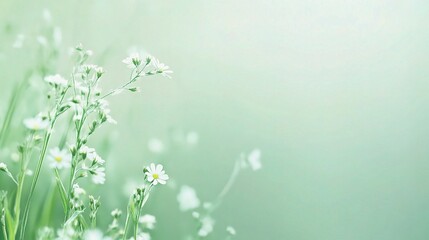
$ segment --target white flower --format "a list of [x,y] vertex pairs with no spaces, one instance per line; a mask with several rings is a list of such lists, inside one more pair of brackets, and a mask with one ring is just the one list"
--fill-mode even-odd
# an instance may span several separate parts
[[6,164],[2,162],[0,162],[0,171],[8,172],[8,169]]
[[158,183],[162,184],[166,184],[166,180],[170,179],[169,178],[169,177],[165,172],[163,169],[163,166],[160,164],[156,165],[153,163],[150,165],[151,166],[146,168],[146,172],[145,173],[149,182],[150,182],[154,185],[157,185]]
[[201,237],[205,237],[213,231],[214,225],[215,224],[214,219],[213,219],[209,216],[205,216],[201,221],[201,227],[198,232],[198,235]]
[[[149,233],[141,232],[142,233],[138,234],[136,240],[150,240],[151,238],[150,234]],[[134,239],[133,237],[129,239]]]
[[141,63],[142,60],[139,54],[140,53],[133,53],[128,56],[130,57],[125,58],[122,62],[126,64],[129,68],[133,68],[138,67]]
[[56,168],[60,169],[65,168],[69,168],[71,164],[71,161],[72,157],[68,149],[64,149],[60,150],[57,146],[56,148],[50,149],[50,154],[48,158],[50,162],[50,167],[52,168]]
[[200,205],[200,201],[196,194],[196,192],[192,187],[185,185],[183,186],[182,186],[178,195],[177,194],[177,199],[179,203],[179,207],[181,211],[186,211],[194,209],[199,207]]
[[92,179],[93,183],[98,184],[104,184],[105,182],[105,168],[103,167],[98,167],[100,168],[96,168],[92,173]]
[[163,152],[165,148],[164,143],[160,140],[155,138],[148,140],[148,148],[151,152],[155,153],[159,153]]
[[41,118],[43,117],[38,116],[34,118],[29,118],[24,120],[24,124],[28,129],[35,130],[43,130],[47,129],[49,125],[49,121],[46,119]]
[[248,163],[249,163],[252,170],[256,171],[260,169],[261,169],[262,165],[260,160],[261,156],[261,151],[258,149],[254,149],[254,150],[250,152],[247,158]]
[[153,229],[155,228],[156,218],[155,216],[149,214],[145,214],[139,218],[139,222],[146,228],[149,229]]
[[154,67],[156,72],[161,74],[166,77],[170,78],[172,77],[168,74],[172,74],[174,72],[168,68],[170,67],[168,66],[167,66],[163,63],[159,62],[159,60],[154,57],[152,57],[151,61]]
[[68,84],[68,81],[61,76],[62,75],[57,74],[56,75],[52,75],[48,76],[45,77],[45,81],[57,87],[57,86],[65,88]]
[[232,226],[228,226],[226,229],[227,232],[231,235],[236,235],[236,231]]
[[86,230],[83,235],[83,240],[109,240],[112,238],[108,237],[104,237],[102,232],[100,230],[96,229],[89,229],[91,230]]

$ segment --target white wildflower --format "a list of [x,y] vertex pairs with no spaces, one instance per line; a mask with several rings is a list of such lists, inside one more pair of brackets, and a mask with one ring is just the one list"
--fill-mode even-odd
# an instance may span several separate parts
[[45,77],[45,81],[52,85],[54,85],[56,87],[63,87],[63,88],[67,87],[68,83],[69,82],[60,75],[58,74],[54,75],[47,76]]
[[12,46],[14,48],[22,48],[24,39],[25,39],[25,36],[23,34],[19,34],[18,36],[17,34],[17,37]]
[[199,207],[200,205],[200,201],[196,194],[196,192],[192,187],[185,185],[183,186],[182,186],[178,195],[177,194],[177,199],[179,203],[179,207],[181,211],[186,211],[194,209]]
[[105,168],[103,167],[98,167],[93,171],[91,172],[92,176],[92,179],[93,183],[98,184],[104,184],[105,182]]
[[48,43],[47,39],[43,36],[40,35],[36,37],[37,42],[44,47],[45,47],[49,44]]
[[195,217],[193,218],[198,219],[200,217],[200,213],[195,211],[192,212],[192,217]]
[[2,162],[0,162],[0,171],[2,171],[8,173],[9,171],[6,164]]
[[139,54],[140,53],[132,53],[126,58],[121,62],[125,63],[129,68],[134,68],[139,66],[141,64],[142,60]]
[[199,140],[199,136],[197,132],[191,131],[193,132],[189,132],[186,136],[186,141],[189,145],[193,145],[197,144]]
[[227,232],[231,235],[236,235],[236,231],[232,226],[228,226],[226,229]]
[[[151,238],[150,234],[145,232],[142,232],[138,234],[136,240],[150,240]],[[134,239],[133,237],[129,239]]]
[[38,116],[34,118],[29,118],[24,120],[24,125],[29,129],[37,131],[38,130],[43,130],[47,129],[49,125],[49,121],[46,119],[41,118],[43,117]]
[[98,229],[89,229],[91,230],[87,230],[84,232],[82,240],[109,240],[112,238],[108,237],[104,237],[102,232]]
[[163,152],[165,148],[164,143],[160,140],[156,138],[155,138],[148,140],[148,148],[151,152],[156,153],[161,153]]
[[56,168],[60,169],[64,168],[68,168],[71,166],[71,162],[72,156],[68,149],[64,149],[60,150],[58,147],[54,147],[56,148],[50,149],[50,156],[49,154],[48,159],[50,162],[50,167],[52,168]]
[[149,229],[153,229],[155,228],[156,218],[155,216],[149,214],[145,214],[139,218],[139,222],[146,228]]
[[53,31],[53,39],[56,46],[59,46],[62,40],[62,33],[60,28],[59,27],[55,27]]
[[163,169],[163,166],[160,164],[156,165],[153,163],[149,166],[151,167],[147,167],[145,173],[147,177],[147,180],[153,184],[153,185],[157,185],[158,183],[162,184],[166,184],[166,182],[169,178],[169,177],[165,172]]
[[205,237],[213,231],[215,222],[210,216],[207,216],[202,219],[201,220],[201,227],[198,232],[198,235],[201,237]]
[[249,163],[252,170],[256,171],[260,169],[261,169],[262,165],[260,160],[261,156],[261,151],[258,149],[254,149],[254,150],[250,152],[247,158],[248,163]]
[[168,74],[172,74],[174,72],[168,68],[170,67],[168,66],[163,63],[159,62],[159,60],[154,57],[152,57],[151,61],[154,67],[156,72],[161,74],[166,77],[170,78],[172,77]]
[[79,197],[81,195],[87,194],[86,193],[86,191],[77,184],[74,184],[73,186],[73,190],[74,196]]

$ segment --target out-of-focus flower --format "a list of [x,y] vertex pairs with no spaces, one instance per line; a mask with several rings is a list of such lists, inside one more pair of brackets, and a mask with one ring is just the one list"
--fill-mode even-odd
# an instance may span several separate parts
[[193,145],[197,144],[199,140],[199,136],[197,132],[191,131],[193,132],[189,132],[186,136],[186,141],[189,145]]
[[156,153],[162,153],[165,149],[164,143],[160,140],[156,138],[155,138],[148,140],[148,148],[151,152]]
[[[141,232],[141,233],[137,235],[137,239],[135,240],[150,240],[151,238],[150,234],[145,232]],[[132,237],[131,239],[133,239]]]
[[47,129],[49,125],[49,121],[46,119],[41,118],[43,117],[37,116],[33,118],[29,118],[24,120],[24,124],[28,129],[37,131],[38,130],[43,130]]
[[198,232],[198,235],[201,237],[205,237],[213,231],[215,222],[214,219],[209,216],[207,216],[201,219],[201,227]]
[[105,168],[103,167],[98,167],[93,171],[91,172],[92,176],[92,179],[93,183],[98,184],[104,184],[105,182]]
[[139,66],[141,64],[142,60],[139,54],[140,53],[132,53],[126,58],[121,62],[125,63],[129,68],[135,68]]
[[200,201],[198,197],[197,196],[196,192],[192,187],[185,185],[183,186],[182,186],[178,195],[177,194],[177,199],[179,203],[179,209],[182,211],[186,211],[194,209],[199,207],[200,205]]
[[154,229],[155,227],[156,221],[156,217],[152,215],[148,214],[145,214],[139,218],[139,221],[145,228],[150,229]]
[[147,177],[147,180],[153,184],[153,185],[157,185],[158,183],[162,184],[166,184],[166,182],[169,178],[169,177],[165,172],[163,169],[163,166],[160,164],[155,165],[153,162],[150,166],[145,169],[145,173]]
[[253,149],[249,154],[247,158],[247,160],[249,164],[252,169],[252,170],[256,171],[260,169],[261,169],[262,166],[260,158],[261,158],[261,151],[258,149]]
[[102,232],[98,229],[89,229],[91,230],[86,230],[83,235],[83,240],[111,240],[111,238],[109,237],[104,237]]
[[159,62],[159,60],[154,57],[152,57],[151,62],[153,66],[155,69],[156,73],[158,73],[166,77],[170,78],[172,77],[168,74],[172,74],[173,72],[174,71],[170,70],[169,66],[168,66],[163,63]]
[[226,229],[227,232],[231,235],[236,235],[236,231],[232,226],[228,226]]
[[54,147],[56,148],[50,149],[50,156],[49,154],[48,159],[50,162],[50,167],[52,168],[56,168],[60,169],[65,168],[69,168],[71,164],[71,159],[72,157],[68,149],[64,149],[60,150],[58,147]]

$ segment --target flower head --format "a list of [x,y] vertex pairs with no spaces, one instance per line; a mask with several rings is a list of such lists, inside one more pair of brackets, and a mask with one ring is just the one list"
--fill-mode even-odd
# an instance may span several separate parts
[[149,229],[153,229],[155,228],[156,218],[155,216],[149,214],[145,214],[139,218],[139,222],[144,225],[145,228]]
[[214,219],[209,216],[207,216],[201,219],[201,227],[198,232],[198,235],[201,237],[205,237],[211,233],[213,231],[215,222]]
[[236,231],[232,226],[228,226],[226,229],[227,232],[231,235],[236,235]]
[[254,150],[250,152],[247,158],[248,163],[249,163],[252,170],[256,171],[260,169],[261,169],[262,165],[260,160],[261,156],[261,151],[258,149],[254,149]]
[[54,148],[50,150],[50,154],[48,158],[50,162],[50,167],[52,168],[56,168],[60,169],[65,168],[69,168],[71,164],[71,159],[72,157],[68,149],[63,149],[61,150],[57,147]]
[[41,118],[43,117],[37,116],[33,118],[29,118],[24,120],[24,124],[28,129],[37,131],[38,130],[43,130],[47,129],[49,125],[49,121],[46,119]]
[[141,64],[142,60],[139,54],[140,53],[132,53],[126,58],[121,62],[125,63],[129,68],[134,68],[139,66]]
[[54,75],[52,75],[45,77],[45,81],[52,85],[56,87],[63,87],[63,88],[67,87],[68,83],[69,82],[60,75],[58,74]]
[[199,207],[200,205],[200,201],[197,196],[195,191],[192,187],[185,185],[183,186],[182,186],[178,195],[177,194],[177,199],[179,203],[179,207],[181,211],[186,211],[194,209]]
[[165,77],[171,78],[172,77],[168,74],[172,74],[174,72],[168,67],[170,66],[164,65],[166,64],[160,62],[159,60],[154,57],[152,57],[151,62],[153,66],[154,67],[156,72],[159,73]]
[[103,167],[99,167],[92,171],[91,170],[92,178],[93,183],[98,184],[104,184],[105,182],[105,168]]
[[157,185],[158,183],[162,184],[166,184],[166,180],[170,179],[169,178],[169,177],[165,172],[163,169],[163,166],[160,164],[155,165],[153,162],[150,166],[145,169],[145,173],[148,181],[152,183],[153,185]]

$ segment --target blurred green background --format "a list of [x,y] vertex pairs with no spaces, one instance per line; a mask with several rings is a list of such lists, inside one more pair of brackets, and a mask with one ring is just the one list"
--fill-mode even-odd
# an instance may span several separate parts
[[[108,90],[127,80],[128,71],[121,62],[131,47],[138,47],[159,58],[174,70],[174,79],[150,78],[139,84],[143,92],[111,99],[112,115],[119,124],[103,128],[97,138],[110,138],[107,182],[99,191],[104,197],[102,211],[125,206],[126,197],[121,188],[131,180],[142,178],[142,167],[152,161],[165,163],[168,174],[180,184],[188,184],[197,189],[200,199],[209,201],[214,198],[224,185],[239,154],[257,147],[263,151],[263,170],[256,172],[244,171],[215,216],[220,233],[228,225],[234,226],[238,233],[236,239],[387,239],[429,239],[429,149],[427,145],[429,134],[428,55],[429,51],[429,3],[425,1],[373,0],[281,0],[259,1],[229,0],[207,1],[135,0],[46,1],[0,0],[0,90],[2,115],[14,83],[23,77],[22,67],[35,60],[25,46],[15,49],[11,47],[18,34],[37,34],[43,27],[42,11],[50,9],[53,23],[61,28],[63,40],[58,72],[66,76],[71,69],[67,55],[68,49],[80,42],[95,52],[93,62],[103,66],[107,72],[102,86]],[[177,239],[192,228],[189,215],[177,211],[176,192],[165,187],[157,189],[146,210],[159,218],[154,239]],[[178,131],[198,131],[200,138],[199,145],[191,149],[177,149],[158,156],[147,150],[147,141],[154,137],[168,142],[170,133]],[[24,104],[21,111],[35,113],[30,104]]]

